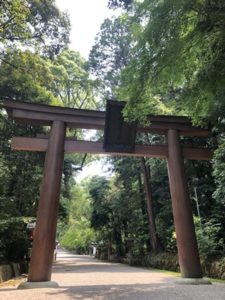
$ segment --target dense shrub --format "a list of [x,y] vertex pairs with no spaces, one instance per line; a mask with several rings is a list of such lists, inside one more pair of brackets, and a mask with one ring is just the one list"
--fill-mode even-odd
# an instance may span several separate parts
[[27,255],[29,246],[30,246],[26,230],[26,223],[23,219],[19,218],[9,218],[11,219],[1,221],[0,225],[0,250],[2,258],[1,259],[5,261],[15,261],[23,259]]
[[208,259],[222,254],[224,249],[224,247],[223,240],[218,238],[218,233],[219,233],[221,229],[221,225],[216,223],[211,220],[207,222],[201,223],[199,218],[195,218],[195,222],[196,234],[197,238],[200,257],[203,259]]

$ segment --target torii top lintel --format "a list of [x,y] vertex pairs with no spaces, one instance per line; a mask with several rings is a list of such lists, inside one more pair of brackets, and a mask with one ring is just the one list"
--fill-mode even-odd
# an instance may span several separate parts
[[[19,122],[40,125],[51,125],[53,121],[58,120],[65,122],[67,127],[74,128],[91,129],[104,130],[105,126],[105,119],[106,115],[104,111],[87,110],[81,109],[68,108],[56,106],[51,106],[42,104],[38,104],[8,100],[5,100],[3,106],[11,117]],[[179,134],[182,136],[208,136],[211,130],[193,126],[189,118],[181,116],[149,116],[150,125],[145,127],[144,127],[139,124],[137,126],[137,132],[146,132],[160,134],[165,134],[170,129],[179,130]]]

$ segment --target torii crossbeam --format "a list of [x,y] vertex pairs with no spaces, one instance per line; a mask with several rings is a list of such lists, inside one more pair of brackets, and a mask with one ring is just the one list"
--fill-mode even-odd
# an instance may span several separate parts
[[[64,156],[64,152],[121,155],[155,157],[167,159],[169,180],[172,202],[180,269],[183,277],[188,278],[201,278],[202,274],[194,226],[191,206],[185,174],[184,165],[184,159],[199,160],[210,160],[213,152],[207,148],[183,147],[180,142],[180,136],[201,136],[206,137],[210,134],[210,130],[192,126],[191,122],[187,117],[167,116],[149,116],[150,125],[146,127],[136,124],[133,130],[138,132],[155,133],[165,136],[166,143],[161,145],[140,145],[134,144],[129,151],[120,150],[121,145],[111,151],[109,147],[100,142],[77,141],[66,137],[66,127],[75,128],[104,130],[108,133],[108,126],[113,126],[118,130],[116,121],[111,125],[107,123],[107,117],[111,124],[113,114],[109,118],[104,111],[84,110],[5,100],[4,107],[10,116],[18,122],[40,125],[51,126],[50,136],[33,138],[27,137],[13,137],[11,147],[16,150],[37,151],[42,151],[46,152],[44,171],[37,216],[36,229],[28,278],[28,282],[45,282],[51,280],[52,261],[55,244],[56,229],[61,180]],[[129,132],[127,126],[124,133]],[[111,133],[115,129],[111,127]],[[119,104],[110,103],[114,106]]]

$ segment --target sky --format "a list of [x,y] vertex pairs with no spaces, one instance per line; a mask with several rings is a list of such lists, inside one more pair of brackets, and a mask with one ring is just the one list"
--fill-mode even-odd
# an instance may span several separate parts
[[[60,10],[68,12],[70,17],[71,23],[70,48],[74,50],[79,51],[82,56],[87,59],[92,46],[94,43],[94,39],[96,35],[100,29],[101,24],[104,20],[106,18],[116,14],[116,12],[112,10],[109,10],[107,6],[108,0],[56,0],[56,3]],[[91,163],[83,168],[83,171],[79,173],[76,177],[77,182],[79,182],[87,176],[100,175],[109,175],[108,168],[107,164],[104,162],[103,164],[101,160],[96,162]]]
[[88,165],[84,166],[82,171],[77,174],[75,178],[76,178],[76,182],[80,182],[85,178],[88,176],[92,176],[96,175],[105,176],[107,177],[112,175],[112,174],[109,168],[110,168],[110,165],[104,160],[104,156],[101,160],[94,161],[93,163],[89,163]]
[[109,10],[107,6],[108,0],[56,0],[56,3],[60,10],[67,11],[69,12],[72,27],[70,39],[71,41],[71,47],[72,49],[80,52],[83,57],[87,59],[89,52],[91,48],[94,43],[94,39],[100,28],[100,26],[104,19],[111,16],[116,14],[116,12],[112,10]]

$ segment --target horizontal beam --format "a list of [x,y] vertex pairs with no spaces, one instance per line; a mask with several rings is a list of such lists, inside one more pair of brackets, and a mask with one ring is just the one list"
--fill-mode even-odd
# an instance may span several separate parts
[[54,106],[50,105],[25,102],[9,100],[5,100],[3,104],[3,106],[7,111],[9,115],[11,115],[13,110],[16,109],[29,111],[46,113],[51,114],[51,113],[58,114],[62,114],[75,116],[92,117],[103,117],[105,116],[105,112],[101,111],[82,109],[78,109],[66,107],[58,106]]
[[68,152],[84,153],[97,154],[102,154],[116,156],[131,156],[142,157],[144,156],[149,157],[162,158],[166,158],[167,156],[167,149],[168,148],[163,145],[151,145],[153,146],[137,145],[135,147],[135,151],[132,153],[126,152],[128,153],[120,152],[106,152],[103,148],[103,143],[101,142],[76,141],[67,140],[65,146],[65,151]]
[[43,112],[27,111],[26,110],[14,109],[12,112],[12,117],[16,120],[22,123],[28,123],[36,125],[45,125],[43,126],[49,125],[49,126],[56,120],[61,121],[65,123],[67,127],[74,128],[93,129],[102,130],[104,129],[104,125],[105,123],[103,118],[101,118],[93,116],[87,116],[85,117],[77,115],[71,115],[52,113],[51,114]]
[[[51,125],[54,120],[59,120],[66,123],[67,127],[74,128],[105,130],[105,112],[103,111],[86,110],[53,106],[21,102],[6,100],[3,106],[7,111],[9,115],[19,122],[41,125]],[[189,118],[180,116],[149,116],[148,119],[151,125],[144,127],[140,124],[137,125],[137,131],[156,134],[165,134],[168,129],[172,129],[179,130],[180,136],[208,136],[211,132],[207,129],[201,128],[193,126]]]
[[183,153],[183,157],[186,159],[193,160],[205,160],[207,161],[212,159],[213,157],[213,151],[211,149],[207,148],[190,148],[187,146],[183,146],[182,149]]
[[13,137],[11,140],[11,148],[14,150],[33,151],[44,152],[46,152],[48,148],[48,139],[44,138],[40,138],[22,137]]
[[[80,141],[67,139],[65,143],[65,152],[72,153],[72,152],[79,153],[102,154],[110,155],[114,156],[118,155],[125,156],[149,157],[162,158],[166,159],[168,153],[167,149],[167,145],[136,145],[133,153],[107,152],[103,148],[103,143],[101,142]],[[13,137],[11,144],[12,149],[16,150],[35,151],[46,151],[48,147],[48,139],[44,138],[15,137]],[[196,160],[211,160],[213,152],[207,148],[197,148],[183,147],[183,155],[185,159]]]
[[[66,123],[67,127],[73,128],[94,129],[100,130],[104,130],[105,124],[105,119],[103,118],[91,116],[86,116],[86,117],[74,115],[56,114],[55,113],[47,114],[43,112],[38,112],[22,110],[18,109],[14,109],[12,113],[12,117],[18,121],[22,123],[29,123],[37,125],[51,125],[54,120],[59,120]],[[179,130],[181,136],[209,136],[209,130],[195,127],[188,123],[187,124],[181,123],[171,123],[173,122],[166,123],[153,121],[148,127],[142,127],[138,124],[137,131],[140,132],[160,134],[165,134],[168,129],[172,129]]]
[[[80,141],[67,139],[65,143],[65,152],[70,153],[82,153],[99,154],[129,156],[145,156],[150,157],[167,158],[167,147],[164,145],[158,146],[154,145],[152,146],[136,145],[134,153],[107,152],[103,148],[103,144],[104,143],[100,142]],[[38,151],[43,152],[47,151],[48,145],[48,139],[44,138],[40,138],[18,137],[13,137],[11,143],[11,147],[15,150],[34,151]]]

